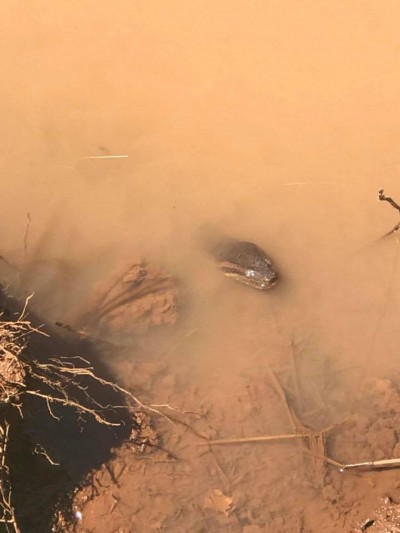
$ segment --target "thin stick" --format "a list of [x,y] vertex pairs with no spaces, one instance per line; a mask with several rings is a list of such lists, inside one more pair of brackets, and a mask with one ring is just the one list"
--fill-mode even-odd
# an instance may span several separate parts
[[67,406],[73,407],[78,410],[86,413],[94,417],[96,421],[102,424],[113,426],[120,426],[120,423],[114,423],[105,419],[94,410],[84,406],[78,402],[68,399],[54,397],[46,394],[41,393],[38,391],[29,390],[25,390],[23,393],[35,396],[40,397],[52,403],[58,403],[62,405]]
[[294,410],[291,405],[286,392],[278,379],[276,375],[271,368],[268,368],[268,373],[275,389],[284,404],[289,416],[292,425],[292,429],[295,431],[301,430],[303,433],[308,432],[309,428],[306,427],[299,418]]
[[303,185],[332,185],[336,184],[334,182],[324,181],[306,181],[302,182],[291,182],[283,184],[286,186]]
[[395,458],[393,459],[380,460],[374,461],[370,461],[358,463],[346,464],[342,466],[343,470],[355,469],[359,468],[364,469],[385,469],[396,468],[400,467],[400,458]]
[[129,156],[125,154],[119,154],[117,155],[106,155],[88,156],[84,158],[86,159],[119,159],[128,158]]
[[300,386],[299,382],[297,365],[295,351],[295,347],[294,342],[295,341],[291,340],[289,341],[290,349],[291,361],[293,372],[294,388],[297,401],[300,407],[302,406],[303,402],[301,402],[302,398],[302,396],[300,392]]
[[375,242],[379,241],[384,238],[392,234],[397,232],[400,228],[400,222],[398,222],[391,230],[386,233]]
[[385,195],[384,193],[384,189],[383,188],[378,191],[378,199],[381,201],[387,201],[392,207],[396,209],[400,212],[400,205],[396,202],[390,197]]
[[29,211],[27,214],[27,222],[24,239],[24,252],[25,256],[27,255],[28,247],[28,238],[31,221],[31,217]]
[[[344,464],[326,456],[309,450],[305,450],[307,453],[317,457],[340,470],[341,472],[354,469],[364,469],[368,470],[398,468],[400,467],[400,458],[388,459],[373,461],[368,461],[357,463]],[[213,445],[238,444],[246,443],[261,442],[296,439],[303,438],[310,438],[316,435],[302,434],[286,434],[288,435],[265,436],[225,439],[211,440],[206,443],[199,443],[198,446]]]
[[226,474],[220,464],[215,453],[211,447],[211,445],[209,449],[211,455],[213,458],[215,464],[225,485],[225,489],[230,491],[230,482]]
[[[379,201],[386,201],[394,208],[398,211],[400,212],[400,205],[396,202],[390,197],[385,195],[384,193],[384,189],[383,188],[378,191],[378,197]],[[392,234],[397,232],[400,228],[400,222],[398,222],[392,229],[380,238],[384,238]]]
[[23,321],[26,316],[26,311],[28,304],[30,300],[34,295],[34,292],[31,292],[33,293],[26,298],[24,306],[22,311],[19,316],[18,321],[19,322]]
[[308,434],[282,434],[284,435],[264,436],[251,437],[223,439],[210,440],[204,443],[198,443],[199,446],[215,445],[236,444],[258,442],[276,441],[283,440],[302,439],[311,436]]

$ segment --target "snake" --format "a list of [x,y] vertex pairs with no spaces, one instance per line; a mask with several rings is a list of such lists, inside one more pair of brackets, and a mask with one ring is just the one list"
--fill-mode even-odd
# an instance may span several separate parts
[[224,238],[212,246],[210,251],[220,270],[228,277],[242,283],[262,291],[268,290],[275,285],[278,279],[278,274],[270,259],[264,251],[259,246],[252,242],[239,240],[231,238]]

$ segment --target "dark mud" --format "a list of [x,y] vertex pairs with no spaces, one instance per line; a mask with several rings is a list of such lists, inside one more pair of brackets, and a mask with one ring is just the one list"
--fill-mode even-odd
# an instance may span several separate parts
[[[12,504],[15,510],[17,522],[22,532],[42,532],[51,530],[57,510],[63,509],[66,516],[72,519],[71,507],[68,503],[68,496],[89,472],[111,458],[111,450],[125,440],[130,434],[134,424],[123,394],[83,376],[80,383],[86,392],[73,398],[85,405],[88,396],[100,405],[110,406],[105,409],[107,420],[119,424],[115,426],[100,424],[86,413],[78,412],[72,407],[51,404],[39,397],[23,395],[19,409],[3,406],[7,412],[3,413],[10,425],[10,432],[6,458],[10,473]],[[50,337],[32,334],[23,356],[34,358],[37,364],[49,363],[53,357],[64,358],[65,364],[76,364],[75,356],[84,356],[98,376],[104,380],[111,381],[115,378],[101,361],[93,346],[88,341],[80,342],[72,341],[60,334],[58,328],[41,327]],[[2,306],[9,321],[21,313],[22,306],[15,300],[4,296],[2,291]],[[42,321],[31,312],[28,317],[34,327],[42,326]],[[24,386],[28,389],[37,390],[27,375]],[[42,387],[39,392],[50,394],[54,391],[51,387]],[[65,393],[69,394],[66,386]]]

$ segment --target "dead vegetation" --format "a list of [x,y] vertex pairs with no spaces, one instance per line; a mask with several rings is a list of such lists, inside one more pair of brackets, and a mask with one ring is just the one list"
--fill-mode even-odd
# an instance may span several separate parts
[[[112,382],[97,376],[88,360],[81,357],[55,357],[42,362],[29,352],[29,343],[32,336],[40,335],[48,336],[42,329],[34,327],[27,317],[28,298],[22,311],[16,320],[1,320],[5,313],[0,316],[0,520],[5,526],[7,532],[20,533],[13,504],[13,498],[7,452],[10,435],[10,428],[15,412],[24,419],[24,398],[28,396],[39,398],[45,403],[48,416],[60,421],[56,406],[72,409],[81,417],[90,417],[100,424],[108,426],[120,426],[122,418],[117,416],[119,411],[129,412],[134,435],[133,444],[142,449],[148,441],[156,442],[156,436],[150,432],[148,418],[142,416],[141,409],[148,409],[157,413],[157,409],[145,406],[136,396]],[[111,389],[124,399],[123,405],[104,405],[90,394],[91,383],[95,383],[98,387]],[[46,450],[40,445],[40,452],[53,465],[57,464]],[[145,435],[140,431],[143,425]]]
[[321,430],[315,430],[304,423],[297,414],[292,402],[273,371],[269,370],[269,375],[273,385],[280,399],[283,403],[293,429],[293,433],[273,435],[260,435],[256,436],[209,440],[201,445],[211,446],[241,444],[247,444],[265,442],[273,442],[291,440],[300,440],[300,451],[304,454],[309,456],[313,459],[315,480],[319,486],[324,486],[326,474],[326,465],[332,466],[341,473],[345,471],[354,470],[360,471],[373,470],[395,469],[400,467],[400,458],[392,458],[344,463],[336,460],[328,455],[327,446],[327,438],[347,423],[351,423],[353,421],[351,417],[343,420],[343,422],[333,424]]

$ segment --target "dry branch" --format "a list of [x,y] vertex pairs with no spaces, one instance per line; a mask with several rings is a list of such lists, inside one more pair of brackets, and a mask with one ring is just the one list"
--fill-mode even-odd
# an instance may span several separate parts
[[[129,391],[112,382],[97,376],[94,369],[87,360],[78,356],[67,358],[62,357],[49,359],[46,363],[39,362],[36,358],[26,353],[30,335],[48,335],[42,331],[41,327],[35,328],[27,318],[27,306],[33,294],[26,299],[21,313],[16,321],[0,320],[0,523],[4,523],[8,532],[19,533],[12,502],[12,494],[7,463],[6,452],[10,425],[7,419],[6,408],[15,409],[23,417],[22,400],[26,395],[39,398],[46,402],[49,416],[61,420],[52,408],[57,405],[72,409],[80,415],[84,414],[93,418],[97,423],[109,426],[119,426],[124,423],[110,417],[111,412],[115,414],[116,410],[129,410],[128,402],[121,405],[103,405],[90,394],[91,386],[96,384],[113,391],[136,406],[167,417],[155,408],[144,404]],[[140,419],[138,411],[130,410],[132,424],[140,434]],[[44,455],[52,465],[56,464],[43,447],[36,447],[35,452]]]
[[[395,209],[400,212],[400,205],[390,197],[385,195],[384,193],[384,189],[380,189],[378,192],[378,199],[381,201],[386,201]],[[393,228],[381,238],[386,237],[392,234],[392,233],[396,233],[400,228],[400,222],[398,222]]]
[[[353,463],[342,463],[328,456],[325,445],[326,436],[335,429],[348,421],[346,420],[338,424],[334,424],[320,431],[313,430],[304,425],[299,418],[290,404],[286,393],[280,382],[272,370],[270,370],[269,374],[273,384],[281,400],[284,404],[288,413],[289,418],[297,433],[274,435],[268,435],[207,440],[206,442],[198,444],[201,446],[228,445],[279,441],[290,440],[300,440],[308,443],[308,447],[304,447],[302,451],[321,461],[322,464],[327,464],[336,468],[341,472],[352,470],[383,470],[400,468],[400,458],[376,460]],[[323,480],[325,472],[321,472],[322,476]]]
[[232,438],[209,440],[207,442],[198,444],[201,446],[216,445],[234,444],[238,444],[260,442],[264,442],[286,440],[301,439],[310,435],[300,434],[283,434],[279,435],[275,435],[259,436],[252,437]]

